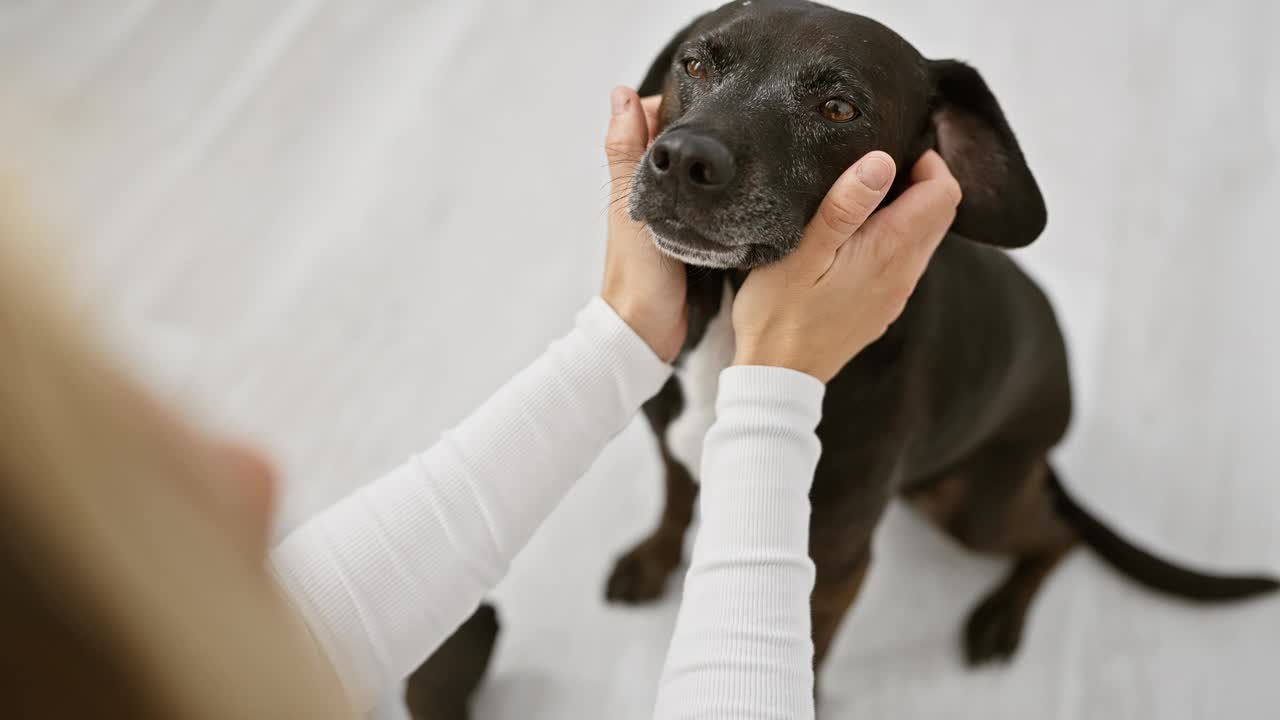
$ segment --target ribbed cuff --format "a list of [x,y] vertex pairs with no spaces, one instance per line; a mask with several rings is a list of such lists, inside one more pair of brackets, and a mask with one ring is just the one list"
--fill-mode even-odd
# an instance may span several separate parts
[[782,420],[795,427],[813,430],[820,420],[826,386],[812,375],[786,368],[770,366],[731,366],[720,373],[717,400],[717,415],[742,411],[763,414],[758,416]]
[[317,527],[304,525],[271,552],[269,567],[284,595],[307,627],[313,640],[333,665],[348,699],[359,708],[371,707],[376,700],[371,689],[378,687],[377,671],[385,666],[385,658],[379,657],[370,646],[360,648],[368,653],[355,658],[342,641],[348,638],[363,637],[366,630],[351,602],[350,589],[344,586],[342,576],[332,571],[333,556],[330,547]]

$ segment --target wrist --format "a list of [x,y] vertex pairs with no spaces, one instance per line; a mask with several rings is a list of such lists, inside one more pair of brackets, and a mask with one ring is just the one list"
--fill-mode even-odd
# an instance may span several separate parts
[[612,292],[607,288],[601,292],[601,297],[636,335],[664,362],[670,364],[679,352],[683,339],[678,333],[678,329],[671,319],[664,317],[648,304],[624,293]]
[[794,351],[790,348],[782,348],[766,349],[740,345],[736,350],[732,365],[741,367],[752,366],[772,367],[788,369],[809,375],[825,385],[834,374],[820,367],[802,354]]

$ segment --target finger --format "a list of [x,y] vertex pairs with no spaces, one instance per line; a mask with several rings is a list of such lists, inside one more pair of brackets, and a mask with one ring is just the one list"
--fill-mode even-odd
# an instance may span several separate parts
[[954,221],[962,195],[958,184],[937,152],[928,151],[912,170],[913,182],[901,196],[866,223],[865,228],[869,241],[896,244],[891,252],[882,253],[882,257],[899,257],[927,261]]
[[662,95],[656,95],[642,98],[641,103],[645,113],[645,117],[649,134],[649,142],[651,143],[657,133],[659,122],[659,112],[662,101]]
[[638,96],[633,89],[619,86],[611,93],[611,117],[605,143],[605,148],[612,180],[616,183],[620,179],[631,177],[633,167],[645,150],[649,139],[649,131],[644,109]]
[[896,172],[892,158],[884,152],[874,151],[861,159],[840,176],[827,194],[814,217],[807,226],[798,248],[788,259],[814,273],[813,277],[820,277],[829,267],[837,251],[866,221],[883,199],[891,185]]
[[941,180],[955,183],[954,188],[956,195],[956,205],[961,201],[961,190],[958,183],[953,176],[941,155],[931,148],[924,153],[912,168],[911,178],[912,184],[932,180]]

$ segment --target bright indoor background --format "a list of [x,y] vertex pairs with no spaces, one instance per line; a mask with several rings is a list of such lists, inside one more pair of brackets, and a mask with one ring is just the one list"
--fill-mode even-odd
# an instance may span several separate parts
[[[199,0],[0,0],[0,113],[24,129],[0,150],[24,159],[29,193],[58,228],[83,296],[122,351],[166,393],[218,427],[256,439],[275,456],[288,482],[280,532],[429,443],[555,338],[598,286],[607,191],[601,146],[611,85],[636,82],[671,33],[710,4],[683,1]],[[1276,208],[1280,192],[1280,4],[1259,0],[1200,3],[1151,0],[848,0],[836,3],[886,22],[931,57],[960,57],[978,66],[1001,101],[1047,197],[1051,221],[1039,243],[1016,256],[1051,292],[1069,336],[1079,413],[1058,459],[1069,487],[1129,536],[1204,569],[1280,572],[1280,407]],[[1036,603],[1022,650],[1012,665],[970,672],[960,664],[956,632],[967,610],[1002,572],[1003,562],[968,555],[901,507],[881,527],[877,564],[825,670],[824,718],[1267,718],[1279,707],[1280,599],[1209,610],[1155,596],[1118,577],[1084,550],[1071,555]],[[647,427],[635,422],[606,452],[520,558],[496,596],[506,622],[494,667],[477,703],[477,719],[647,718],[677,600],[642,609],[606,607],[602,588],[614,556],[651,527],[660,501],[659,461]]]

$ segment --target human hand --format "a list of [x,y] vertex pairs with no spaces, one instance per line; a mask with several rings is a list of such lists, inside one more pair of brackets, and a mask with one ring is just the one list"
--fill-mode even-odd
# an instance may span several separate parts
[[653,243],[645,227],[630,218],[628,201],[634,170],[655,134],[660,95],[642,99],[630,88],[617,87],[611,95],[612,115],[605,144],[611,179],[611,189],[608,219],[608,244],[601,296],[664,362],[672,362],[682,346],[687,332],[686,279],[683,263],[662,254]]
[[734,364],[781,366],[807,373],[826,383],[858,353],[881,336],[901,313],[931,256],[954,219],[962,192],[940,155],[930,149],[913,167],[910,187],[883,211],[871,216],[891,186],[895,173],[893,160],[879,150],[861,158],[836,181],[806,229],[798,248],[780,261],[751,271],[733,304],[733,320],[737,348]]

